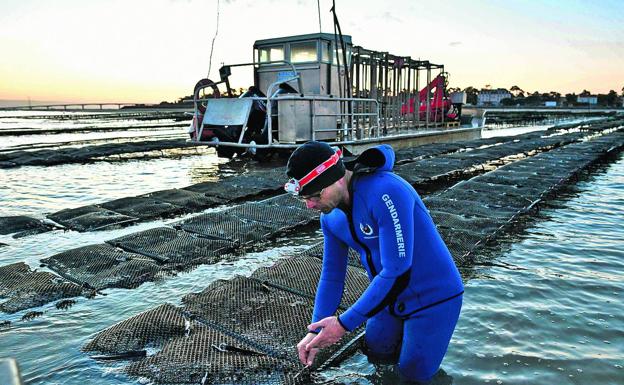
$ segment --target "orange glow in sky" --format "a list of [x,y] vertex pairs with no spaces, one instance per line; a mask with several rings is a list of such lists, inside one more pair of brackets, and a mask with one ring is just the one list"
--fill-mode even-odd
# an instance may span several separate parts
[[[620,0],[588,1],[573,0],[559,1],[410,1],[336,0],[336,7],[343,33],[352,36],[354,44],[367,48],[444,64],[453,87],[510,87],[516,84],[526,91],[581,92],[584,88],[596,93],[607,93],[611,88],[621,93],[624,86],[624,2]],[[27,0],[3,0],[0,5],[0,99],[99,102],[136,102],[155,103],[165,100],[171,101],[191,93],[196,81],[207,75],[211,41],[216,31],[217,0],[131,0],[91,1],[61,0],[50,2]],[[219,33],[216,39],[210,78],[217,78],[220,64],[251,62],[253,41],[260,39],[319,32],[317,0],[221,0]],[[320,0],[322,32],[333,32],[330,0]],[[247,87],[253,82],[249,67],[234,71],[232,81],[234,87]]]

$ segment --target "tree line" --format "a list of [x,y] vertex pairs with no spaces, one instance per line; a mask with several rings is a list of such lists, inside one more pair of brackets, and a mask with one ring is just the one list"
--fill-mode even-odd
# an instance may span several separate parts
[[[519,86],[515,85],[508,89],[512,97],[501,100],[501,104],[507,106],[531,106],[544,105],[544,102],[550,101],[554,101],[559,104],[562,102],[569,106],[582,105],[586,105],[586,103],[577,103],[578,96],[588,96],[592,95],[597,96],[597,101],[598,105],[611,107],[622,106],[618,93],[614,90],[610,90],[607,94],[592,94],[589,90],[584,90],[577,95],[576,93],[570,93],[563,95],[565,100],[562,99],[562,94],[556,91],[542,92],[535,91],[531,93],[522,89]],[[467,97],[467,103],[477,105],[478,95],[482,91],[474,87],[470,86],[463,89],[457,88],[450,88],[449,92],[460,91],[465,92]],[[484,90],[491,90],[491,85],[485,85]],[[624,98],[624,87],[621,88],[621,97]]]

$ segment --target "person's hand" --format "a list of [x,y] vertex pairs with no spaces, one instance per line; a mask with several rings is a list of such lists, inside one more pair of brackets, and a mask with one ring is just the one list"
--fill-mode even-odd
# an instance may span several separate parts
[[308,350],[307,347],[310,342],[316,337],[316,334],[309,332],[297,345],[297,349],[299,358],[302,364],[307,366],[311,366],[317,353],[319,349],[315,348]]
[[308,330],[315,330],[319,328],[322,328],[318,335],[317,335],[306,345],[306,350],[317,348],[324,348],[333,344],[342,338],[346,331],[339,322],[336,316],[330,316],[332,317],[327,317],[317,322],[308,325]]

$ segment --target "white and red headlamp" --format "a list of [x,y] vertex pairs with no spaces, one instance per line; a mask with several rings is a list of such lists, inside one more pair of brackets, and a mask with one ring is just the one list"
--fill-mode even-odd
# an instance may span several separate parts
[[329,158],[300,179],[291,178],[284,186],[285,191],[290,193],[294,195],[299,195],[299,193],[305,186],[311,182],[325,171],[337,163],[341,159],[342,151],[337,147],[334,154]]

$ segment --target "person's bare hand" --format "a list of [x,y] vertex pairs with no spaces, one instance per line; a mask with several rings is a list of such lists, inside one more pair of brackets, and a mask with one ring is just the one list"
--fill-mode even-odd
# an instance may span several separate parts
[[306,345],[306,350],[317,348],[324,348],[333,344],[342,338],[346,331],[335,316],[327,317],[317,322],[308,325],[308,330],[315,330],[321,327],[321,331]]
[[316,337],[316,334],[309,332],[297,345],[297,349],[299,358],[302,364],[307,366],[311,366],[317,353],[319,349],[317,348],[307,349],[308,344]]

